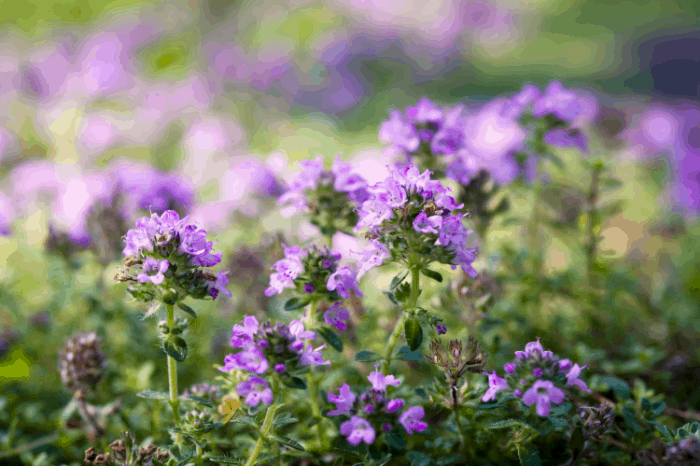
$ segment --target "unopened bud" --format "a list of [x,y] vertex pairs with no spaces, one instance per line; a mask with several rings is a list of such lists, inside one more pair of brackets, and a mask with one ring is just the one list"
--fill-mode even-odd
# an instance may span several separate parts
[[162,295],[162,300],[165,304],[169,305],[173,305],[177,303],[178,298],[178,294],[176,290],[172,289],[170,289]]
[[122,261],[123,265],[128,268],[135,265],[144,263],[143,262],[143,261],[135,256],[131,256],[129,257],[125,257]]
[[163,334],[169,334],[171,329],[170,328],[167,322],[168,321],[163,320],[158,323],[158,327],[159,331]]

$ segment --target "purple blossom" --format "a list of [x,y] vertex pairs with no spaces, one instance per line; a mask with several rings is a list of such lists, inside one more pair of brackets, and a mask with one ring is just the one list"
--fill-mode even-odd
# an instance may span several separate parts
[[233,356],[232,361],[236,364],[238,369],[242,369],[259,374],[264,374],[267,370],[269,366],[269,363],[260,349],[254,346],[247,346],[245,350],[234,355]]
[[406,115],[411,122],[421,124],[430,123],[439,124],[443,118],[443,111],[438,107],[429,99],[427,97],[423,97],[417,101],[416,106],[406,108]]
[[425,212],[421,212],[416,218],[413,223],[413,226],[416,231],[420,233],[432,233],[437,234],[443,223],[443,218],[439,215],[434,215],[429,218]]
[[447,328],[444,324],[440,323],[437,323],[436,326],[436,331],[438,335],[442,335],[446,333],[447,332]]
[[305,330],[305,326],[303,322],[295,319],[290,322],[289,327],[289,334],[294,338],[294,342],[292,343],[291,348],[297,351],[302,349],[304,345],[303,340],[311,340],[315,339],[315,334],[313,331]]
[[350,318],[350,312],[344,308],[340,308],[340,302],[336,302],[335,304],[324,313],[324,319],[327,325],[331,325],[335,326],[338,330],[343,330],[347,329],[346,323]]
[[329,365],[332,363],[329,361],[324,361],[323,356],[319,351],[325,348],[325,344],[318,347],[312,350],[312,344],[308,343],[304,351],[301,355],[299,361],[299,367],[310,366],[314,366]]
[[504,369],[507,374],[512,374],[515,372],[516,366],[514,363],[507,363],[506,365],[505,363]]
[[221,291],[228,296],[232,298],[232,293],[225,288],[226,284],[227,286],[229,282],[227,275],[231,272],[229,271],[224,272],[220,270],[217,274],[216,279],[212,285],[210,285],[209,293],[215,300]]
[[568,370],[571,366],[571,361],[568,359],[563,359],[558,362],[560,371],[564,371]]
[[535,368],[532,372],[533,376],[536,377],[541,377],[543,373],[542,369],[540,368]]
[[400,399],[394,399],[388,401],[386,407],[386,412],[389,413],[397,411],[403,409],[405,403],[404,400]]
[[524,110],[541,97],[541,93],[538,87],[532,84],[526,84],[517,94],[513,95],[507,103],[502,109],[501,114],[503,117],[515,120],[516,119],[520,118]]
[[441,128],[434,136],[431,143],[431,149],[434,154],[453,154],[462,147],[465,138],[466,120],[462,115],[463,107],[459,106],[451,111],[446,117]]
[[542,117],[548,114],[552,114],[561,120],[567,122],[573,122],[583,110],[577,94],[570,90],[565,89],[560,81],[555,80],[550,82],[542,96],[534,102],[532,109],[533,116],[538,117]]
[[372,385],[374,390],[381,391],[386,391],[387,386],[397,386],[401,384],[401,380],[397,379],[392,375],[385,376],[378,370],[378,363],[375,367],[375,371],[371,372],[367,378]]
[[159,261],[149,257],[144,260],[141,273],[136,277],[140,283],[152,282],[153,284],[160,285],[164,280],[164,272],[169,268],[169,262],[166,260]]
[[590,394],[591,391],[583,381],[579,379],[580,374],[583,369],[587,367],[587,365],[580,367],[576,362],[566,375],[567,381],[566,385],[576,386]]
[[396,110],[391,112],[391,118],[387,121],[383,122],[379,131],[379,138],[382,143],[390,143],[400,147],[409,152],[416,151],[420,143],[418,135],[412,125],[404,119],[400,111]]
[[339,396],[329,392],[327,398],[329,402],[336,404],[336,410],[328,412],[328,416],[334,416],[342,414],[349,416],[357,397],[351,390],[348,384],[344,383],[339,389]]
[[237,385],[237,393],[241,396],[245,396],[245,403],[253,407],[257,406],[261,401],[267,404],[271,404],[273,401],[273,395],[272,391],[265,380],[259,377],[252,376],[249,380],[242,382]]
[[544,137],[544,143],[563,148],[572,147],[576,147],[583,153],[588,153],[588,147],[587,138],[581,130],[577,129],[571,129],[557,128],[546,133]]
[[280,363],[281,364],[276,364],[274,367],[275,372],[278,373],[283,373],[287,370],[286,369],[285,365]]
[[521,359],[527,359],[539,357],[543,353],[543,348],[539,341],[541,337],[537,337],[537,342],[531,342],[527,343],[525,347],[525,351],[516,351],[515,354],[516,358]]
[[363,297],[362,293],[357,285],[357,281],[355,271],[349,267],[341,267],[328,278],[327,287],[329,291],[337,290],[338,294],[342,297],[346,299],[350,298],[349,290],[353,290],[358,296]]
[[428,428],[427,423],[420,420],[426,415],[423,406],[415,406],[410,408],[409,408],[400,415],[399,420],[409,435],[412,435],[414,431],[421,432]]
[[371,198],[362,203],[358,214],[359,220],[353,231],[357,232],[365,228],[370,227],[377,226],[393,217],[393,211],[391,207],[381,200]]
[[552,401],[556,404],[561,404],[564,399],[564,391],[556,387],[551,381],[543,380],[536,380],[530,389],[525,392],[522,399],[524,404],[529,406],[536,403],[536,413],[541,417],[545,417],[549,415],[551,405]]
[[360,256],[357,261],[358,268],[357,279],[359,280],[363,275],[374,267],[382,265],[385,259],[390,258],[391,254],[385,246],[375,239],[370,241],[370,244],[362,251]]
[[259,331],[259,324],[256,318],[253,316],[246,315],[244,317],[242,326],[237,324],[233,326],[231,342],[234,348],[240,348],[245,346],[245,344],[253,341],[253,336]]
[[489,388],[483,396],[482,398],[482,402],[487,402],[495,399],[496,393],[500,391],[508,388],[508,384],[506,380],[503,379],[498,376],[495,369],[491,375],[486,372],[482,373],[488,376]]
[[355,415],[349,420],[341,424],[340,429],[340,433],[345,436],[346,436],[349,443],[356,446],[363,442],[367,444],[372,444],[375,438],[375,431],[367,421],[360,417]]

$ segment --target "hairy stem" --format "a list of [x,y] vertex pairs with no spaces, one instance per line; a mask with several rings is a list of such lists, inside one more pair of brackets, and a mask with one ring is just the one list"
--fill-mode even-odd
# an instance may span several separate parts
[[466,441],[465,436],[460,417],[459,408],[459,404],[454,404],[455,423],[456,423],[460,438],[460,450],[465,452]]
[[[168,375],[169,383],[169,390],[170,402],[177,427],[180,427],[179,403],[178,395],[177,376],[177,361],[168,355],[167,356]],[[167,321],[170,328],[174,326],[174,305],[167,305]],[[176,441],[179,444],[181,440],[181,434],[177,434]]]
[[593,287],[593,267],[595,260],[596,248],[597,240],[595,230],[599,222],[599,214],[596,207],[599,193],[599,181],[602,168],[601,164],[596,164],[593,170],[591,182],[588,195],[587,236],[586,252],[587,260],[587,279],[589,287]]
[[52,443],[59,439],[60,435],[59,431],[52,434],[44,437],[11,450],[0,453],[0,459],[7,458],[18,455],[37,447]]
[[[398,340],[402,333],[405,319],[405,313],[402,313],[395,325],[384,352],[384,361],[382,364],[382,372],[387,372],[389,368],[394,348],[398,341]],[[411,277],[412,281],[411,286],[411,293],[409,299],[405,305],[405,309],[411,309],[415,307],[417,302],[419,292],[420,292],[420,268],[411,268]]]
[[279,383],[276,377],[273,377],[273,387],[274,399],[272,404],[267,410],[263,424],[260,429],[258,439],[245,464],[245,466],[253,466],[255,463],[262,447],[265,438],[270,431],[277,407],[279,399]]
[[[309,394],[311,400],[311,404],[313,417],[320,421],[314,427],[316,441],[321,449],[323,445],[323,440],[321,435],[320,420],[323,419],[320,413],[320,409],[318,405],[317,396],[317,392],[314,379],[313,365],[307,375]],[[307,317],[305,328],[309,330],[313,327],[314,321],[314,315],[317,303],[315,301],[310,304],[310,308]],[[311,344],[310,340],[307,344]]]

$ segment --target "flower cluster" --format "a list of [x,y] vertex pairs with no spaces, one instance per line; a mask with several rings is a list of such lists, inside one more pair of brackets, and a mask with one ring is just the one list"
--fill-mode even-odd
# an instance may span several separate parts
[[70,339],[66,341],[59,354],[59,370],[63,384],[72,392],[92,390],[103,377],[106,360],[100,346],[101,341],[95,332],[78,332]]
[[538,337],[537,342],[531,342],[526,345],[525,351],[515,351],[515,361],[504,366],[506,378],[500,378],[494,369],[493,374],[483,373],[488,376],[489,388],[483,396],[481,401],[486,402],[494,399],[499,391],[512,390],[515,397],[521,399],[526,406],[536,405],[536,413],[543,418],[549,415],[551,403],[560,404],[564,401],[565,393],[564,389],[568,386],[575,386],[590,393],[585,383],[578,378],[586,365],[581,367],[567,359],[561,360],[550,351],[544,351]]
[[327,397],[328,401],[336,405],[336,409],[328,412],[328,416],[344,415],[351,418],[340,425],[340,433],[347,437],[348,442],[355,446],[363,442],[371,445],[377,437],[377,432],[389,433],[393,430],[397,422],[402,425],[409,435],[415,432],[422,432],[427,428],[427,424],[421,420],[426,415],[422,406],[415,406],[404,410],[405,400],[397,398],[393,399],[388,397],[388,387],[397,387],[401,382],[392,375],[384,376],[378,369],[378,364],[368,378],[373,387],[359,397],[354,394],[346,382],[339,389],[339,395],[328,392]]
[[114,441],[108,446],[109,452],[104,452],[99,455],[93,446],[85,451],[84,462],[96,466],[160,466],[166,464],[170,458],[170,452],[164,451],[152,444],[145,447],[138,447],[135,436],[127,432],[123,432],[120,439]]
[[330,361],[324,361],[321,352],[325,345],[313,348],[311,342],[316,336],[314,332],[306,330],[302,321],[293,320],[288,326],[279,322],[274,325],[269,321],[261,325],[254,316],[245,316],[241,325],[236,324],[233,328],[231,342],[234,348],[243,348],[239,353],[227,355],[224,360],[225,364],[220,370],[226,372],[238,369],[258,375],[238,385],[237,389],[239,396],[244,397],[247,404],[255,406],[261,401],[270,404],[272,400],[272,392],[266,381],[261,377],[273,370],[285,381],[296,369],[307,366],[329,365]]
[[339,253],[334,254],[327,248],[318,248],[314,246],[305,248],[295,245],[284,249],[285,258],[276,262],[272,268],[275,272],[270,275],[270,285],[264,293],[269,297],[280,293],[287,288],[294,288],[300,296],[307,300],[321,299],[323,296],[330,300],[348,299],[350,289],[360,296],[363,296],[357,285],[356,273],[351,267],[338,267],[338,263],[341,257]]
[[[136,221],[137,228],[129,230],[125,236],[126,246],[123,251],[125,258],[123,262],[126,267],[116,277],[116,281],[131,281],[139,284],[129,288],[133,296],[144,301],[149,301],[156,298],[170,305],[188,295],[201,300],[208,295],[215,300],[221,291],[231,297],[231,293],[225,287],[228,283],[227,272],[220,272],[216,275],[202,269],[220,264],[222,252],[212,253],[213,242],[206,240],[207,232],[188,222],[188,218],[180,219],[177,212],[169,210],[160,215],[153,213],[150,218],[144,217]],[[135,273],[130,271],[131,266],[136,268]]]
[[278,198],[278,203],[283,206],[282,212],[283,216],[292,216],[301,213],[310,213],[310,222],[320,228],[323,234],[331,236],[338,231],[348,232],[350,228],[356,224],[357,218],[354,208],[368,198],[366,180],[357,173],[353,173],[351,164],[342,161],[337,157],[330,171],[324,169],[322,156],[318,156],[315,160],[301,161],[302,170],[293,174],[288,184],[288,190]]
[[467,249],[466,243],[471,230],[466,230],[462,223],[462,214],[452,213],[464,206],[456,204],[454,198],[448,195],[450,189],[442,186],[439,181],[430,179],[431,172],[427,170],[421,174],[415,165],[402,169],[392,169],[388,178],[370,188],[370,197],[361,205],[359,213],[360,219],[354,230],[368,229],[367,235],[371,240],[370,245],[363,250],[358,260],[358,278],[374,267],[382,264],[387,259],[404,261],[408,267],[422,267],[433,261],[452,265],[453,270],[458,264],[470,277],[477,277],[477,272],[471,267],[478,249]]
[[184,397],[191,396],[195,396],[206,400],[214,403],[218,401],[221,396],[221,387],[207,383],[202,383],[195,385],[191,386],[189,389],[184,391],[181,396]]

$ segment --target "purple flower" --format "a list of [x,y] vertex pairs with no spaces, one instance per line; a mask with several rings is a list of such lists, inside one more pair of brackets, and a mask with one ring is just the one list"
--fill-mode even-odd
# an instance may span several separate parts
[[264,374],[267,370],[269,366],[269,363],[260,349],[254,346],[248,346],[245,350],[234,355],[233,356],[233,361],[237,364],[238,368],[259,374]]
[[495,369],[491,375],[486,372],[482,373],[488,376],[489,388],[483,396],[482,398],[482,402],[487,402],[494,399],[497,392],[508,388],[508,384],[506,380],[503,379],[498,376]]
[[325,348],[325,344],[312,350],[312,344],[308,343],[304,351],[301,355],[299,361],[299,366],[303,367],[306,366],[314,366],[329,365],[332,363],[329,361],[324,361],[322,355],[319,351]]
[[524,404],[529,406],[536,403],[536,413],[541,417],[545,417],[549,415],[551,403],[560,404],[564,401],[564,391],[554,386],[553,382],[544,380],[537,380],[524,394],[522,399]]
[[571,361],[568,359],[563,359],[558,362],[560,371],[564,371],[568,370],[571,366]]
[[515,391],[514,389],[513,395],[517,398],[523,397],[522,396],[522,391],[518,389],[516,389]]
[[274,366],[274,368],[275,372],[280,373],[284,373],[286,370],[286,368],[284,364],[278,364]]
[[375,371],[371,372],[367,378],[372,385],[374,390],[382,391],[386,391],[386,387],[389,385],[394,386],[400,385],[401,381],[397,379],[392,375],[384,376],[378,369],[378,363],[375,367]]
[[227,286],[229,282],[227,275],[231,272],[229,271],[224,272],[220,270],[217,274],[215,282],[210,287],[209,292],[215,300],[220,292],[222,292],[231,298],[232,293],[225,288],[226,284]]
[[305,330],[304,322],[294,319],[289,325],[289,332],[297,341],[302,339],[307,340],[311,340],[315,339],[315,334],[313,331],[309,331]]
[[326,324],[335,326],[338,330],[344,330],[348,327],[344,323],[350,319],[350,313],[347,309],[339,307],[341,303],[337,302],[324,313],[324,319]]
[[567,381],[566,385],[571,385],[576,386],[585,391],[591,394],[591,390],[587,388],[587,384],[578,378],[582,370],[588,366],[586,364],[580,368],[578,364],[574,364],[566,375]]
[[445,325],[441,323],[437,323],[436,326],[436,331],[438,335],[442,335],[446,333],[447,331],[447,329]]
[[267,404],[271,404],[273,401],[273,394],[266,381],[262,378],[253,376],[249,380],[242,382],[237,385],[237,393],[241,396],[245,396],[245,403],[253,407],[257,406],[261,401]]
[[400,399],[394,399],[388,401],[386,407],[386,412],[389,413],[403,409],[404,405],[404,400]]
[[513,374],[515,372],[516,366],[514,363],[506,363],[504,367],[505,372],[509,374]]
[[423,406],[415,406],[408,409],[400,415],[399,420],[409,435],[413,435],[413,431],[420,432],[424,431],[428,427],[426,423],[420,420],[425,416],[425,412]]
[[253,340],[253,335],[255,335],[259,329],[259,323],[255,317],[246,315],[243,320],[243,326],[237,324],[233,326],[231,342],[234,348],[244,347],[245,344]]
[[409,152],[417,151],[420,141],[414,127],[404,119],[400,111],[392,110],[390,120],[383,122],[379,131],[379,138],[382,143],[391,143]]
[[541,337],[537,337],[537,342],[529,342],[525,347],[525,351],[516,351],[515,354],[516,358],[521,359],[527,359],[540,356],[543,352],[543,348],[539,341]]
[[515,120],[521,116],[524,110],[540,98],[541,93],[538,87],[532,84],[526,84],[519,93],[513,95],[503,108],[501,114],[503,117]]
[[459,106],[451,111],[446,117],[441,128],[434,136],[431,143],[431,149],[434,154],[452,154],[462,147],[465,136],[466,120],[462,115],[463,107]]
[[340,433],[345,436],[346,436],[349,443],[356,446],[363,442],[367,444],[372,444],[375,438],[375,431],[367,421],[360,417],[355,415],[349,420],[341,424],[340,429]]
[[422,97],[414,107],[406,107],[406,115],[411,122],[420,124],[431,123],[439,124],[442,120],[443,116],[443,111],[438,107],[429,99],[426,97]]
[[349,384],[345,383],[339,388],[339,396],[329,392],[327,398],[329,402],[336,404],[336,410],[330,411],[327,416],[333,416],[343,414],[349,416],[357,396],[350,390]]
[[542,370],[543,369],[537,368],[533,370],[532,373],[534,377],[539,377],[541,376],[543,372]]
[[583,153],[588,153],[588,147],[587,138],[583,132],[578,129],[571,129],[557,128],[546,133],[544,137],[544,143],[559,147],[576,147]]
[[338,294],[342,297],[346,299],[350,298],[349,290],[353,290],[358,296],[362,297],[363,295],[357,285],[357,281],[355,271],[349,267],[340,268],[328,278],[327,287],[329,291],[337,290]]
[[442,216],[438,215],[434,215],[429,218],[425,212],[421,212],[416,218],[413,223],[413,226],[416,231],[424,234],[431,233],[438,234],[438,229],[442,227],[443,220]]
[[578,100],[578,96],[575,92],[565,89],[559,81],[556,80],[549,83],[543,95],[535,101],[532,110],[533,117],[543,117],[548,114],[552,114],[561,120],[567,122],[573,122],[583,110],[581,105]]
[[149,257],[144,260],[142,268],[143,271],[137,276],[138,281],[141,283],[151,282],[157,285],[161,284],[164,280],[164,272],[169,268],[169,262],[166,260],[159,261]]
[[382,265],[385,259],[390,258],[391,254],[385,246],[375,239],[370,241],[370,244],[362,251],[360,256],[357,261],[358,268],[357,279],[359,280],[363,275],[374,267]]
[[386,220],[391,219],[393,215],[392,207],[380,200],[371,198],[362,203],[358,214],[359,220],[353,231],[357,232],[365,228],[379,225]]

